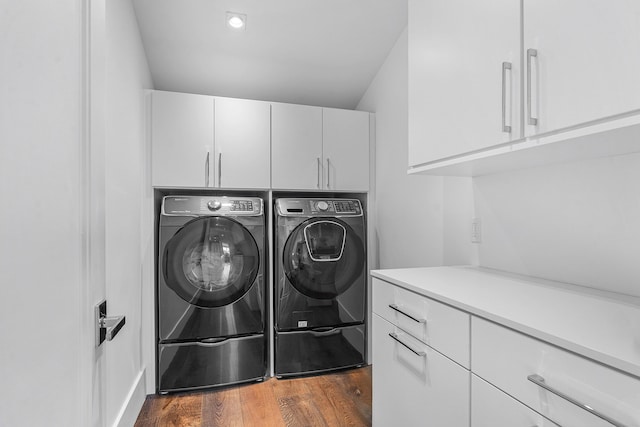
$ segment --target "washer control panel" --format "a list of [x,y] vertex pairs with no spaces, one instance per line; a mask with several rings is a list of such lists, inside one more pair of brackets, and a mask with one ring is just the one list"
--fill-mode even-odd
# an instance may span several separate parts
[[262,214],[262,199],[258,198],[244,197],[208,196],[167,196],[163,198],[162,211],[162,215],[173,216],[193,216],[216,215],[241,216],[257,216]]
[[285,198],[276,200],[276,210],[280,216],[362,216],[362,209],[360,201],[356,199],[293,199]]

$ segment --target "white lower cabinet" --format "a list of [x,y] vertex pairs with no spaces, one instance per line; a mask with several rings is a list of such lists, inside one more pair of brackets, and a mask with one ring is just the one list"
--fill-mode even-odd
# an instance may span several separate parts
[[471,385],[471,427],[557,427],[557,424],[553,423],[542,416],[485,381],[472,374]]
[[[391,283],[377,278],[373,279],[373,426],[494,427],[640,427],[640,377],[631,371],[626,372],[590,358],[589,347],[582,345],[583,351],[578,351],[575,342],[565,337],[566,347],[557,342],[553,345],[540,336],[546,330],[529,327],[528,332],[508,328],[510,319],[491,321],[479,316],[479,308],[467,303],[458,305],[452,297],[440,300],[432,296],[436,292],[448,292],[455,297],[466,294],[461,290],[481,295],[484,306],[499,295],[482,294],[477,283],[464,287],[458,286],[440,270],[422,280],[430,286],[428,295],[415,293],[416,286],[399,270],[397,282]],[[620,305],[618,314],[631,324],[638,324],[635,311],[624,311]],[[579,334],[599,333],[583,325],[583,320],[570,336],[575,341]],[[630,332],[623,344],[633,346],[637,333]],[[523,285],[522,290],[535,299],[535,287]],[[597,307],[591,297],[586,301],[576,297],[576,303]],[[550,328],[566,333],[567,328]],[[549,338],[563,336],[558,331]],[[631,352],[638,354],[636,342]]]
[[399,426],[468,427],[470,418],[470,372],[425,344],[374,313],[373,318],[373,427]]
[[609,427],[613,425],[633,427],[640,427],[640,380],[577,355],[507,328],[474,316],[472,320],[471,344],[473,373],[499,388],[527,406],[564,427]]

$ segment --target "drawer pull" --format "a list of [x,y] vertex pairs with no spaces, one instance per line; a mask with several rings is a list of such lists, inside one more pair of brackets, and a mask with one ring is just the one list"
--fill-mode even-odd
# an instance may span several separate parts
[[391,304],[387,305],[393,310],[409,318],[418,323],[426,323],[426,319],[419,319],[406,312],[402,310],[395,304]]
[[620,427],[627,427],[626,425],[614,420],[592,408],[592,407],[577,400],[567,395],[548,385],[545,380],[542,376],[536,374],[532,374],[527,377],[528,380],[571,403],[596,416],[615,426]]
[[397,342],[408,349],[416,355],[420,357],[423,357],[427,354],[423,351],[417,351],[399,339],[397,334],[395,333],[389,333],[389,336]]

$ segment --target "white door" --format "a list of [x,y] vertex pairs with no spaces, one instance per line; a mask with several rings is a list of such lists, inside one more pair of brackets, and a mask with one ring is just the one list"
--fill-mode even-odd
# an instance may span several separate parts
[[158,187],[206,187],[214,185],[214,155],[213,151],[214,135],[214,98],[210,96],[158,91],[153,91],[152,96],[151,114],[152,162],[152,185]]
[[270,185],[270,131],[271,127],[270,104],[266,102],[249,100],[225,98],[215,98],[215,174],[214,181],[217,187],[230,188],[259,188],[268,189]]
[[309,189],[313,190],[322,189],[322,108],[298,105],[273,103],[272,108],[272,150],[271,155],[272,187],[276,189]]
[[[529,115],[538,120],[536,125],[526,125],[526,135],[532,135],[547,132],[622,113],[640,108],[640,54],[640,3],[636,0],[562,0],[524,0],[524,36],[525,64],[530,63],[531,72],[531,112],[527,98],[525,111],[527,124]],[[535,49],[537,56],[525,55],[529,49]],[[525,87],[528,78],[525,74]]]
[[323,151],[324,159],[323,166],[324,172],[323,187],[328,190],[338,190],[369,191],[369,112],[323,108]]
[[0,348],[0,374],[4,386],[0,391],[0,426],[36,426],[93,425],[92,388],[102,380],[92,375],[95,360],[91,316],[91,300],[104,285],[97,280],[87,287],[88,271],[100,271],[100,257],[88,259],[88,246],[99,245],[100,233],[93,242],[88,239],[89,217],[95,218],[94,224],[99,230],[100,212],[87,202],[87,161],[89,155],[84,104],[88,93],[85,84],[86,51],[81,48],[85,39],[86,10],[100,10],[100,1],[77,0],[2,2],[0,48],[3,56],[0,104],[0,194],[3,202],[0,224],[0,317],[2,341]]
[[519,86],[520,64],[520,9],[518,0],[410,0],[409,8],[409,165],[417,165],[511,141],[520,137],[520,96]]

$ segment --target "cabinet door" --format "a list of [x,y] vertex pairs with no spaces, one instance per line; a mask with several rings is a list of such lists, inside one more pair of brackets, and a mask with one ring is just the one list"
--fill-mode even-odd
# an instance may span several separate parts
[[214,98],[209,96],[157,91],[152,93],[151,119],[152,157],[152,185],[159,187],[205,187],[213,184],[211,173],[211,165],[213,161],[214,113]]
[[[463,368],[380,317],[374,313],[373,318],[373,426],[468,426],[470,421],[470,372]],[[400,341],[421,354],[419,356],[389,335],[394,332]]]
[[530,427],[534,426],[539,427],[557,427],[557,424],[553,423],[542,416],[480,378],[472,374],[471,389],[471,427]]
[[320,189],[322,181],[322,108],[298,105],[282,104],[272,104],[272,151],[271,155],[272,187],[279,189]]
[[[640,30],[640,3],[636,0],[524,0],[524,35],[525,65],[530,59],[531,65],[532,116],[537,119],[537,126],[527,125],[526,134],[531,135],[568,127],[589,121],[626,112],[640,108]],[[529,58],[526,54],[527,49],[537,49],[537,57]],[[527,100],[525,108],[527,123],[529,112]]]
[[344,190],[367,191],[369,187],[369,112],[324,108],[323,113],[323,151],[324,157],[323,168],[324,172],[323,187],[328,190]]
[[[565,427],[611,427],[610,423],[583,408],[571,403],[569,399],[582,403],[594,410],[626,426],[640,426],[640,380],[573,353],[472,315],[472,334],[471,339],[473,372],[477,375],[544,416]],[[554,389],[555,393],[534,382],[535,377],[542,378],[546,386]]]
[[[520,138],[520,2],[516,0],[409,0],[409,7],[409,165],[414,166],[507,142]],[[509,63],[503,70],[503,63]]]
[[215,98],[215,162],[214,167],[215,183],[216,187],[233,188],[270,188],[270,103],[249,100],[225,98]]

